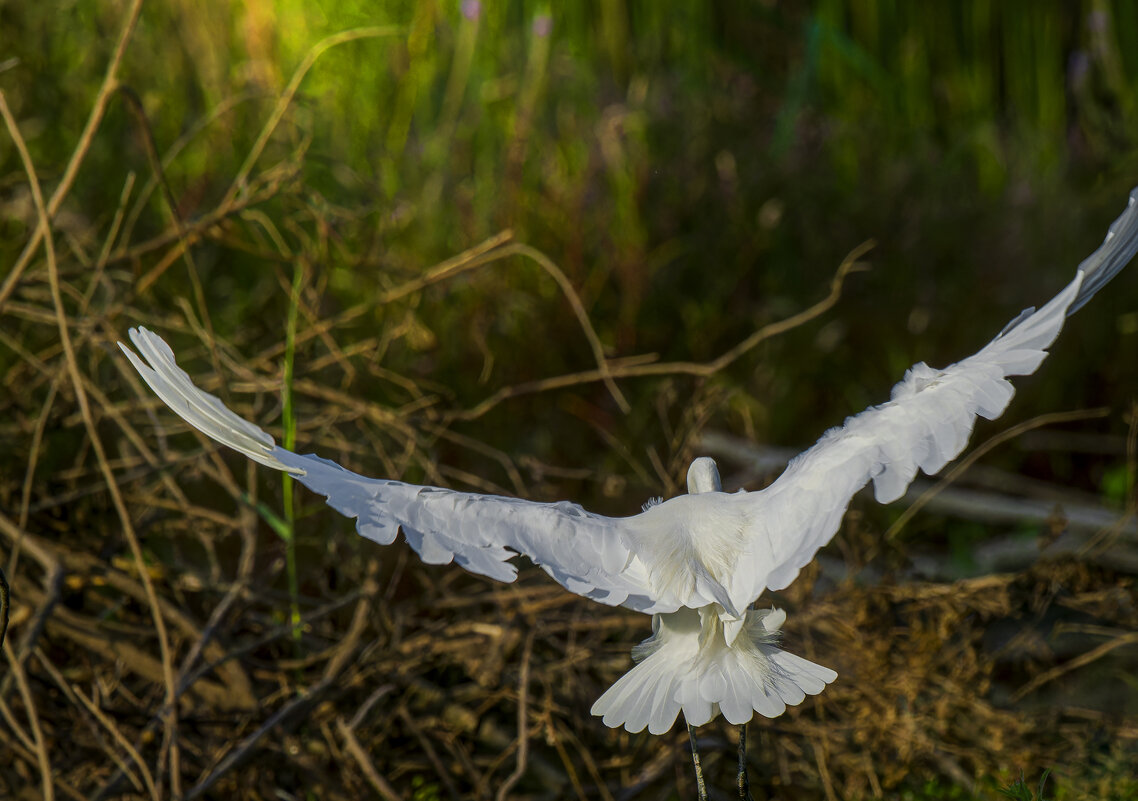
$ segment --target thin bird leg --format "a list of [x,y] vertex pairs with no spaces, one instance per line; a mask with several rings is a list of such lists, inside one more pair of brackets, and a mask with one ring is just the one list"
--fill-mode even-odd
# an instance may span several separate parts
[[740,725],[739,734],[738,757],[738,769],[737,784],[740,801],[752,801],[752,797],[749,790],[749,784],[747,760],[747,724],[745,723]]
[[703,775],[699,753],[696,739],[695,728],[689,724],[688,727],[689,736],[692,752],[692,758],[696,777],[698,796],[698,801],[708,801],[707,791]]

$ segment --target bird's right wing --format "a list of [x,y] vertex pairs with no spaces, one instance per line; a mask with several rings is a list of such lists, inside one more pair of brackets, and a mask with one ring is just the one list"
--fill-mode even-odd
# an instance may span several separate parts
[[195,386],[189,376],[176,365],[171,348],[157,335],[142,327],[130,330],[130,338],[145,360],[121,342],[120,347],[147,383],[170,408],[200,432],[262,464],[286,472],[313,491],[326,497],[329,505],[355,521],[359,534],[381,544],[392,544],[400,530],[425,563],[444,564],[453,561],[472,572],[510,583],[518,571],[508,560],[519,554],[526,555],[569,591],[609,605],[622,605],[644,613],[670,612],[684,605],[701,606],[723,596],[723,588],[714,582],[662,588],[634,552],[638,538],[637,518],[612,518],[594,514],[571,502],[538,503],[516,498],[471,493],[365,477],[318,456],[296,454],[277,445],[269,434],[229,410],[219,399]]
[[993,420],[1003,413],[1015,393],[1008,376],[1029,375],[1039,367],[1069,314],[1079,307],[1134,257],[1138,247],[1138,188],[1131,193],[1127,210],[1112,224],[1101,247],[1080,265],[1073,281],[1041,309],[1025,311],[976,354],[940,371],[918,362],[893,389],[890,401],[847,419],[843,425],[827,432],[815,445],[794,459],[772,485],[760,492],[730,496],[746,523],[745,567],[738,568],[728,589],[737,605],[749,603],[766,589],[778,590],[788,586],[819,549],[833,537],[853,495],[872,480],[877,501],[885,504],[901,497],[919,469],[932,476],[963,452],[977,416]]

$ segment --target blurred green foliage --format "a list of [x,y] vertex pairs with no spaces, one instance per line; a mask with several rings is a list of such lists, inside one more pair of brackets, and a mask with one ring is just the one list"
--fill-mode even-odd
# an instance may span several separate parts
[[[314,66],[260,167],[305,151],[297,191],[262,205],[290,247],[319,265],[329,301],[353,302],[508,227],[565,268],[613,354],[654,351],[666,358],[709,358],[767,320],[808,304],[847,250],[870,236],[880,240],[875,273],[852,286],[853,298],[875,313],[833,322],[817,358],[792,357],[818,345],[816,328],[767,346],[772,368],[731,377],[762,402],[732,401],[762,429],[800,445],[827,423],[876,399],[915,358],[952,359],[982,341],[953,322],[961,307],[994,316],[1047,295],[1093,245],[1134,179],[1138,14],[1129,3],[1017,3],[735,2],[667,7],[657,3],[252,2],[236,6],[216,1],[148,4],[130,48],[121,79],[141,98],[160,153],[188,137],[166,168],[180,214],[190,219],[217,204],[260,130],[271,103],[308,50],[323,37],[358,25],[396,25],[399,36],[360,40],[332,48]],[[360,326],[405,313],[416,336],[384,356],[397,373],[413,366],[448,387],[480,385],[448,378],[495,353],[491,386],[580,368],[588,353],[564,307],[549,318],[557,290],[529,265],[518,260],[449,285],[414,308],[377,308]],[[120,23],[121,3],[9,4],[0,33],[8,60],[0,81],[48,183],[73,148]],[[221,333],[252,325],[281,330],[289,294],[248,254],[214,241],[197,254],[209,305]],[[150,174],[133,117],[114,101],[68,207],[97,229],[105,226],[128,171]],[[167,218],[155,193],[139,214],[134,240],[163,231]],[[154,308],[190,293],[181,270],[171,270],[155,288]],[[2,254],[8,264],[26,232],[8,218]],[[2,158],[9,196],[23,186],[11,149]],[[844,397],[802,396],[802,387],[828,385]],[[859,382],[833,381],[845,364],[858,364]],[[866,375],[856,355],[871,350],[878,372]],[[247,312],[265,299],[272,311],[251,321]],[[931,336],[911,346],[907,331]],[[631,418],[627,436],[642,436]]]

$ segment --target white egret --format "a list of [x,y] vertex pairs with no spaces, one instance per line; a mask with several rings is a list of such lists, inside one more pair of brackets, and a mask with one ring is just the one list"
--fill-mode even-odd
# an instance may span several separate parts
[[1015,392],[1007,377],[1031,374],[1038,368],[1066,320],[1133,258],[1138,247],[1137,188],[1125,212],[1112,224],[1102,246],[1078,266],[1074,280],[1042,308],[1025,310],[976,354],[940,371],[918,362],[893,389],[890,400],[848,419],[791,462],[777,481],[759,492],[723,493],[714,461],[697,458],[687,472],[688,494],[645,506],[642,513],[620,519],[594,514],[571,502],[541,503],[363,477],[317,455],[299,455],[276,445],[272,437],[194,385],[162,338],[142,327],[129,330],[141,357],[120,342],[123,351],[148,384],[169,407],[200,432],[268,467],[287,472],[355,522],[359,534],[380,544],[392,544],[399,531],[424,561],[433,565],[456,562],[467,570],[509,583],[517,576],[511,557],[525,555],[568,590],[604,604],[623,606],[652,616],[652,636],[632,650],[637,664],[598,699],[591,710],[610,727],[666,733],[682,711],[690,730],[722,714],[731,724],[745,725],[755,713],[772,718],[824,689],[838,674],[777,647],[785,613],[752,606],[765,591],[785,589],[837,531],[852,496],[871,481],[879,503],[899,499],[919,469],[933,475],[963,451],[977,416],[992,420],[1003,413]]

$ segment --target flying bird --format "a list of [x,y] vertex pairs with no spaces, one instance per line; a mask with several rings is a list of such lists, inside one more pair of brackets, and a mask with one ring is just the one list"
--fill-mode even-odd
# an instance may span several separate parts
[[299,455],[276,445],[270,435],[194,385],[161,337],[141,326],[128,332],[139,354],[120,341],[120,347],[149,386],[180,417],[207,436],[268,467],[288,473],[356,523],[357,533],[382,545],[392,544],[400,531],[426,564],[456,563],[469,571],[508,583],[517,577],[513,556],[525,555],[567,590],[595,601],[651,615],[652,635],[632,650],[636,664],[597,700],[591,711],[610,727],[661,734],[670,730],[681,711],[690,729],[721,715],[732,724],[745,725],[755,713],[771,719],[823,690],[838,674],[778,647],[786,613],[754,605],[764,592],[785,589],[835,534],[853,495],[872,481],[877,502],[888,503],[901,497],[919,470],[934,475],[963,451],[977,416],[992,420],[1003,414],[1015,392],[1007,377],[1033,374],[1066,321],[1132,259],[1138,247],[1137,188],[1126,209],[1110,227],[1103,244],[1077,268],[1074,279],[1042,308],[1025,310],[977,353],[942,370],[916,363],[893,389],[889,401],[849,418],[789,463],[780,477],[762,491],[724,493],[714,460],[697,458],[687,471],[687,494],[645,505],[642,512],[628,517],[603,517],[570,502],[542,503],[364,477],[316,455]]

